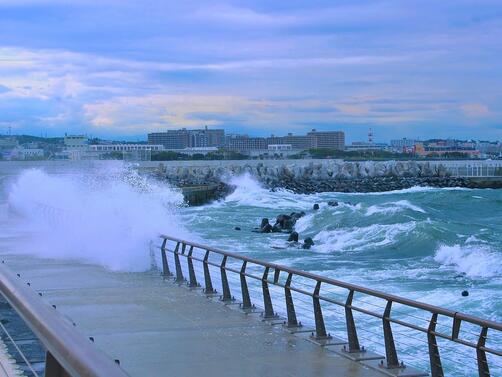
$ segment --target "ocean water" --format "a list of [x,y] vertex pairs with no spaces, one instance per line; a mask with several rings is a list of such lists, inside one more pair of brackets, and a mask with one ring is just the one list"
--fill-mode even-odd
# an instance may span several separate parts
[[[454,310],[502,322],[502,190],[438,189],[419,187],[394,192],[363,194],[328,193],[300,195],[283,190],[270,192],[248,176],[231,177],[237,190],[224,200],[199,207],[186,207],[178,189],[145,178],[120,163],[3,163],[0,168],[0,250],[51,258],[69,258],[102,265],[112,270],[143,271],[150,268],[149,244],[157,241],[159,233],[190,239],[240,253]],[[287,246],[287,234],[260,234],[253,231],[264,217],[273,220],[278,214],[305,211],[306,215],[294,226],[302,238],[313,237],[315,244],[310,251]],[[408,364],[424,369],[429,368],[425,334],[414,334],[395,325],[394,330],[399,356]],[[443,362],[448,375],[465,376],[476,375],[475,352],[466,348],[452,347],[451,342],[439,341]],[[365,316],[355,315],[361,343],[371,350],[383,353],[381,323]],[[327,308],[324,314],[328,329],[335,335],[343,336],[343,311]],[[312,324],[310,300],[295,297],[298,315],[306,325]],[[408,313],[404,307],[402,313],[410,321],[426,327],[430,313]],[[361,298],[359,305],[381,312],[385,302]],[[502,359],[489,357],[493,375],[502,375]],[[478,329],[462,326],[466,339],[477,341]],[[502,350],[502,339],[498,334],[488,344]],[[327,206],[329,200],[338,200],[339,207]],[[317,212],[311,209],[316,202],[321,206]],[[468,298],[461,295],[463,290],[469,290]],[[445,320],[443,331],[452,325]],[[257,297],[259,288],[251,286]]]

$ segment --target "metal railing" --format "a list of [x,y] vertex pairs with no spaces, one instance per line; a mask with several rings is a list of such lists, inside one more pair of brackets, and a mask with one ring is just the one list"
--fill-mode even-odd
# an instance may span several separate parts
[[[75,377],[96,377],[100,376],[113,377],[124,377],[128,375],[116,363],[94,347],[90,340],[77,332],[73,325],[54,308],[45,303],[33,289],[21,283],[19,275],[13,275],[2,261],[0,265],[0,292],[7,301],[33,332],[46,349],[45,377],[54,377],[70,376]],[[31,369],[36,376],[35,370]]]
[[[438,340],[444,340],[461,345],[475,352],[477,370],[480,377],[490,377],[490,367],[487,355],[501,363],[502,350],[489,345],[488,332],[493,336],[499,336],[502,345],[502,323],[484,319],[390,294],[284,266],[258,260],[253,258],[165,235],[161,235],[162,243],[159,247],[161,254],[163,277],[168,278],[174,276],[174,280],[179,283],[186,283],[192,288],[200,287],[199,279],[204,282],[203,292],[207,295],[217,295],[214,280],[221,284],[221,301],[229,303],[236,301],[231,290],[240,290],[241,298],[240,306],[242,310],[250,312],[257,310],[252,302],[248,284],[253,280],[258,282],[263,309],[262,318],[269,319],[278,318],[274,305],[281,301],[285,304],[284,326],[293,331],[301,332],[302,325],[297,316],[295,301],[297,300],[310,305],[315,327],[311,336],[312,340],[324,345],[329,344],[332,337],[327,331],[323,314],[333,305],[342,308],[344,321],[337,321],[337,325],[342,327],[346,340],[343,349],[348,355],[357,355],[357,360],[364,360],[365,347],[361,346],[359,333],[366,326],[357,325],[355,314],[368,316],[381,322],[382,333],[371,333],[382,338],[385,351],[385,358],[367,357],[380,360],[379,367],[389,370],[401,369],[398,374],[403,376],[406,367],[398,356],[398,349],[394,340],[396,333],[393,328],[398,326],[405,329],[407,338],[411,330],[425,335],[429,358],[428,363],[432,377],[444,377],[443,363]],[[379,306],[370,303],[369,300],[381,300],[384,304],[381,311],[371,310],[368,306]],[[274,303],[270,292],[272,288],[284,289]],[[402,319],[397,313],[396,306],[405,311],[404,316],[416,320]],[[229,284],[230,274],[237,274],[236,287]],[[426,318],[415,315],[415,311],[429,314]],[[219,273],[219,280],[211,276],[211,271]],[[308,296],[311,303],[301,300],[300,296]],[[169,263],[174,264],[174,274],[171,271]],[[497,370],[502,370],[502,364],[496,364]],[[335,297],[342,294],[342,299]],[[180,262],[183,257],[186,263]]]
[[498,160],[468,160],[466,161],[446,161],[430,162],[430,164],[436,167],[443,166],[452,177],[477,178],[493,178],[502,177],[502,161]]

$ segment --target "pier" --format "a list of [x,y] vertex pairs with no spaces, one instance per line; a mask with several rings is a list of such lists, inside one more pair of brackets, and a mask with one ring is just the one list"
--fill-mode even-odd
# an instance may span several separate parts
[[[27,375],[64,376],[194,376],[202,373],[208,376],[228,375],[251,376],[342,376],[352,377],[395,376],[444,376],[442,346],[470,348],[476,355],[469,375],[489,376],[500,370],[502,351],[490,343],[491,336],[501,336],[502,324],[320,276],[163,235],[151,250],[152,261],[161,267],[144,273],[111,272],[97,266],[70,261],[39,259],[4,253],[0,267],[0,292],[32,331],[32,336],[2,338],[11,353],[14,342],[26,358],[15,357]],[[397,326],[405,328],[409,335],[422,334],[426,350],[420,357],[427,368],[413,368],[413,359],[403,354],[395,338]],[[382,332],[374,336],[386,346],[383,355],[376,352],[359,336],[364,316],[375,318],[382,323]],[[384,303],[382,311],[364,305],[364,298],[376,298]],[[332,306],[341,308],[341,315],[334,324],[326,318]],[[410,309],[415,316],[428,318],[426,324],[419,324],[408,316]],[[465,333],[466,329],[479,331],[473,340]],[[27,339],[38,338],[38,352],[32,343],[25,343]],[[299,313],[301,301],[307,304],[307,312]],[[5,331],[13,330],[5,320]]]

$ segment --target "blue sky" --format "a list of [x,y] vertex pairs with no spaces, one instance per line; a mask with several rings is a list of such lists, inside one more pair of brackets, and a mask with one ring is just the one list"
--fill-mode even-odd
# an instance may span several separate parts
[[502,139],[502,1],[495,0],[316,1],[312,0],[250,1],[12,0],[0,0],[0,134],[10,126],[15,133],[61,135],[65,132],[134,139],[143,138],[151,131],[207,125],[255,135],[302,133],[312,128],[345,130],[349,141],[365,139],[370,126],[379,142],[398,137],[441,137]]

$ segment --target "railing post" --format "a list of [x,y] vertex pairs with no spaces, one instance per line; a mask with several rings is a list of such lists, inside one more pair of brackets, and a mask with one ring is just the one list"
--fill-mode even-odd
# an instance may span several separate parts
[[46,353],[45,370],[44,376],[47,377],[71,377],[70,375],[61,365],[51,353],[47,351]]
[[199,287],[199,285],[197,281],[195,272],[193,264],[192,256],[194,247],[192,246],[191,246],[188,252],[187,260],[189,273],[189,287],[194,288]]
[[390,318],[392,303],[392,301],[388,300],[384,313],[383,318],[383,326],[385,346],[386,354],[387,368],[391,369],[392,368],[398,368],[400,367],[398,359],[394,341],[390,322]]
[[240,275],[240,279],[242,295],[242,301],[241,308],[244,309],[248,309],[252,308],[248,287],[245,274],[247,263],[247,261],[244,261],[241,268]]
[[164,238],[161,248],[162,263],[163,269],[163,278],[165,279],[172,276],[172,273],[170,272],[168,262],[166,252],[166,248],[167,240],[168,239]]
[[281,270],[277,268],[275,268],[274,275],[274,281],[273,279],[274,284],[278,284]]
[[220,267],[221,275],[222,287],[223,295],[221,296],[221,300],[225,302],[232,301],[229,284],[228,281],[225,266],[226,266],[227,256],[225,255],[222,260]]
[[458,337],[460,332],[461,320],[456,317],[456,312],[453,321],[452,334],[452,338],[453,340],[458,339]]
[[346,325],[347,329],[348,341],[348,352],[361,352],[361,347],[360,347],[355,324],[352,311],[352,304],[354,293],[351,289],[346,300],[345,309]]
[[263,318],[273,318],[277,316],[274,312],[271,298],[268,285],[268,279],[269,267],[265,267],[265,269],[264,273],[262,277],[262,286],[264,305],[265,312],[263,314]]
[[[179,255],[178,251],[179,251],[180,242],[178,242],[174,251],[174,255],[176,272],[176,277],[175,281],[178,283],[180,283],[184,281],[186,279],[184,279],[181,267],[180,258],[179,260]],[[185,244],[183,244],[183,249],[184,251]]]
[[437,343],[436,337],[434,333],[436,329],[436,326],[438,317],[438,313],[433,313],[429,324],[427,336],[428,338],[428,346],[430,362],[431,369],[431,373],[432,377],[444,377],[444,374],[440,357],[439,349]]
[[206,250],[206,252],[203,261],[204,276],[205,282],[204,293],[208,295],[214,294],[217,292],[216,291],[213,287],[210,275],[209,267],[208,262],[209,254],[209,250]]
[[478,341],[476,349],[477,357],[477,363],[478,367],[479,377],[489,377],[490,375],[489,368],[486,356],[486,352],[482,348],[486,347],[485,346],[487,335],[488,328],[485,325],[481,330]]
[[317,281],[317,283],[313,293],[313,303],[315,320],[315,324],[316,330],[315,339],[319,340],[324,339],[329,339],[332,337],[327,334],[324,322],[319,296],[321,284],[321,281]]
[[287,313],[287,327],[298,327],[299,325],[297,319],[294,305],[290,287],[291,285],[293,273],[289,273],[284,287]]

